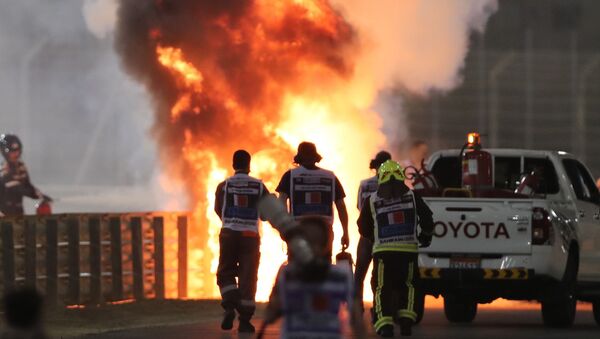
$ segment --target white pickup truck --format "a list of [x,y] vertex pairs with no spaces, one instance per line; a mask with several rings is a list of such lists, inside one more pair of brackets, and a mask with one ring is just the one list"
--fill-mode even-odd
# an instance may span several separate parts
[[[437,152],[430,157],[427,167],[439,184],[437,193],[421,192],[434,213],[435,233],[431,246],[421,250],[419,257],[422,291],[433,296],[443,296],[446,318],[452,322],[471,322],[476,315],[478,303],[489,303],[498,298],[517,300],[536,300],[542,303],[542,317],[545,325],[555,327],[569,327],[574,321],[577,300],[592,302],[595,320],[600,324],[600,218],[599,214],[600,196],[588,169],[570,154],[563,152],[537,151],[510,149],[485,149],[491,154],[492,164],[493,191],[503,193],[479,198],[461,187],[461,161],[458,150],[448,150]],[[536,170],[543,173],[536,193],[531,195],[513,194],[523,174]]]

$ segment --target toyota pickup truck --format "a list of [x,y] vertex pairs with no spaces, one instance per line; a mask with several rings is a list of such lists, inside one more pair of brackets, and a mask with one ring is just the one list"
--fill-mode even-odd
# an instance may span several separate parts
[[[570,153],[513,149],[485,149],[491,156],[491,187],[486,194],[478,194],[465,187],[460,173],[467,167],[460,150],[445,150],[432,154],[425,167],[435,178],[437,185],[436,190],[423,190],[422,195],[434,213],[435,227],[431,246],[420,251],[419,258],[422,291],[426,294],[444,298],[444,308],[447,319],[452,322],[470,322],[475,318],[478,303],[489,303],[498,298],[540,301],[544,325],[555,327],[568,327],[574,322],[577,300],[592,302],[595,320],[600,324],[600,226],[599,215],[600,195],[589,170]],[[534,191],[523,190],[516,192],[526,174],[533,172],[542,173]]]

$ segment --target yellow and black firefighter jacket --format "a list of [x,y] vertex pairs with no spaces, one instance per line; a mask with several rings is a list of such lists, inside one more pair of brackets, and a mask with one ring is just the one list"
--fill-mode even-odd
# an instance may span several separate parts
[[358,220],[359,231],[361,235],[373,241],[373,253],[389,251],[410,252],[418,252],[417,229],[417,224],[425,234],[433,234],[433,223],[432,212],[420,196],[409,189],[402,196],[391,199],[384,199],[378,196],[376,192],[366,199]]

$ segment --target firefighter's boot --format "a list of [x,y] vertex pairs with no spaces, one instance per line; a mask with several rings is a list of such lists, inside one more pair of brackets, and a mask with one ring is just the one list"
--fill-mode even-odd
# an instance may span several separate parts
[[377,329],[377,334],[382,337],[393,337],[394,335],[394,326],[392,325],[383,325],[378,331]]
[[240,320],[238,330],[239,333],[253,333],[255,332],[255,328],[249,320]]
[[400,320],[401,336],[411,336],[412,334],[412,330],[413,320],[409,318],[402,317]]
[[232,308],[231,310],[227,310],[224,312],[223,319],[221,323],[221,328],[224,330],[230,330],[233,328],[233,324],[235,317],[235,312]]

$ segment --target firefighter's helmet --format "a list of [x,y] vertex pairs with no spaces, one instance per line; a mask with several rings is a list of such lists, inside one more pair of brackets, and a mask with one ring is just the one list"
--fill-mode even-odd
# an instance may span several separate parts
[[391,160],[387,160],[379,167],[378,172],[378,184],[382,184],[388,182],[393,176],[397,180],[402,182],[405,180],[404,169],[398,162]]
[[22,144],[20,140],[16,135],[10,134],[4,134],[0,135],[0,150],[3,156],[7,157],[8,153],[12,152],[13,151],[21,151],[22,153]]

